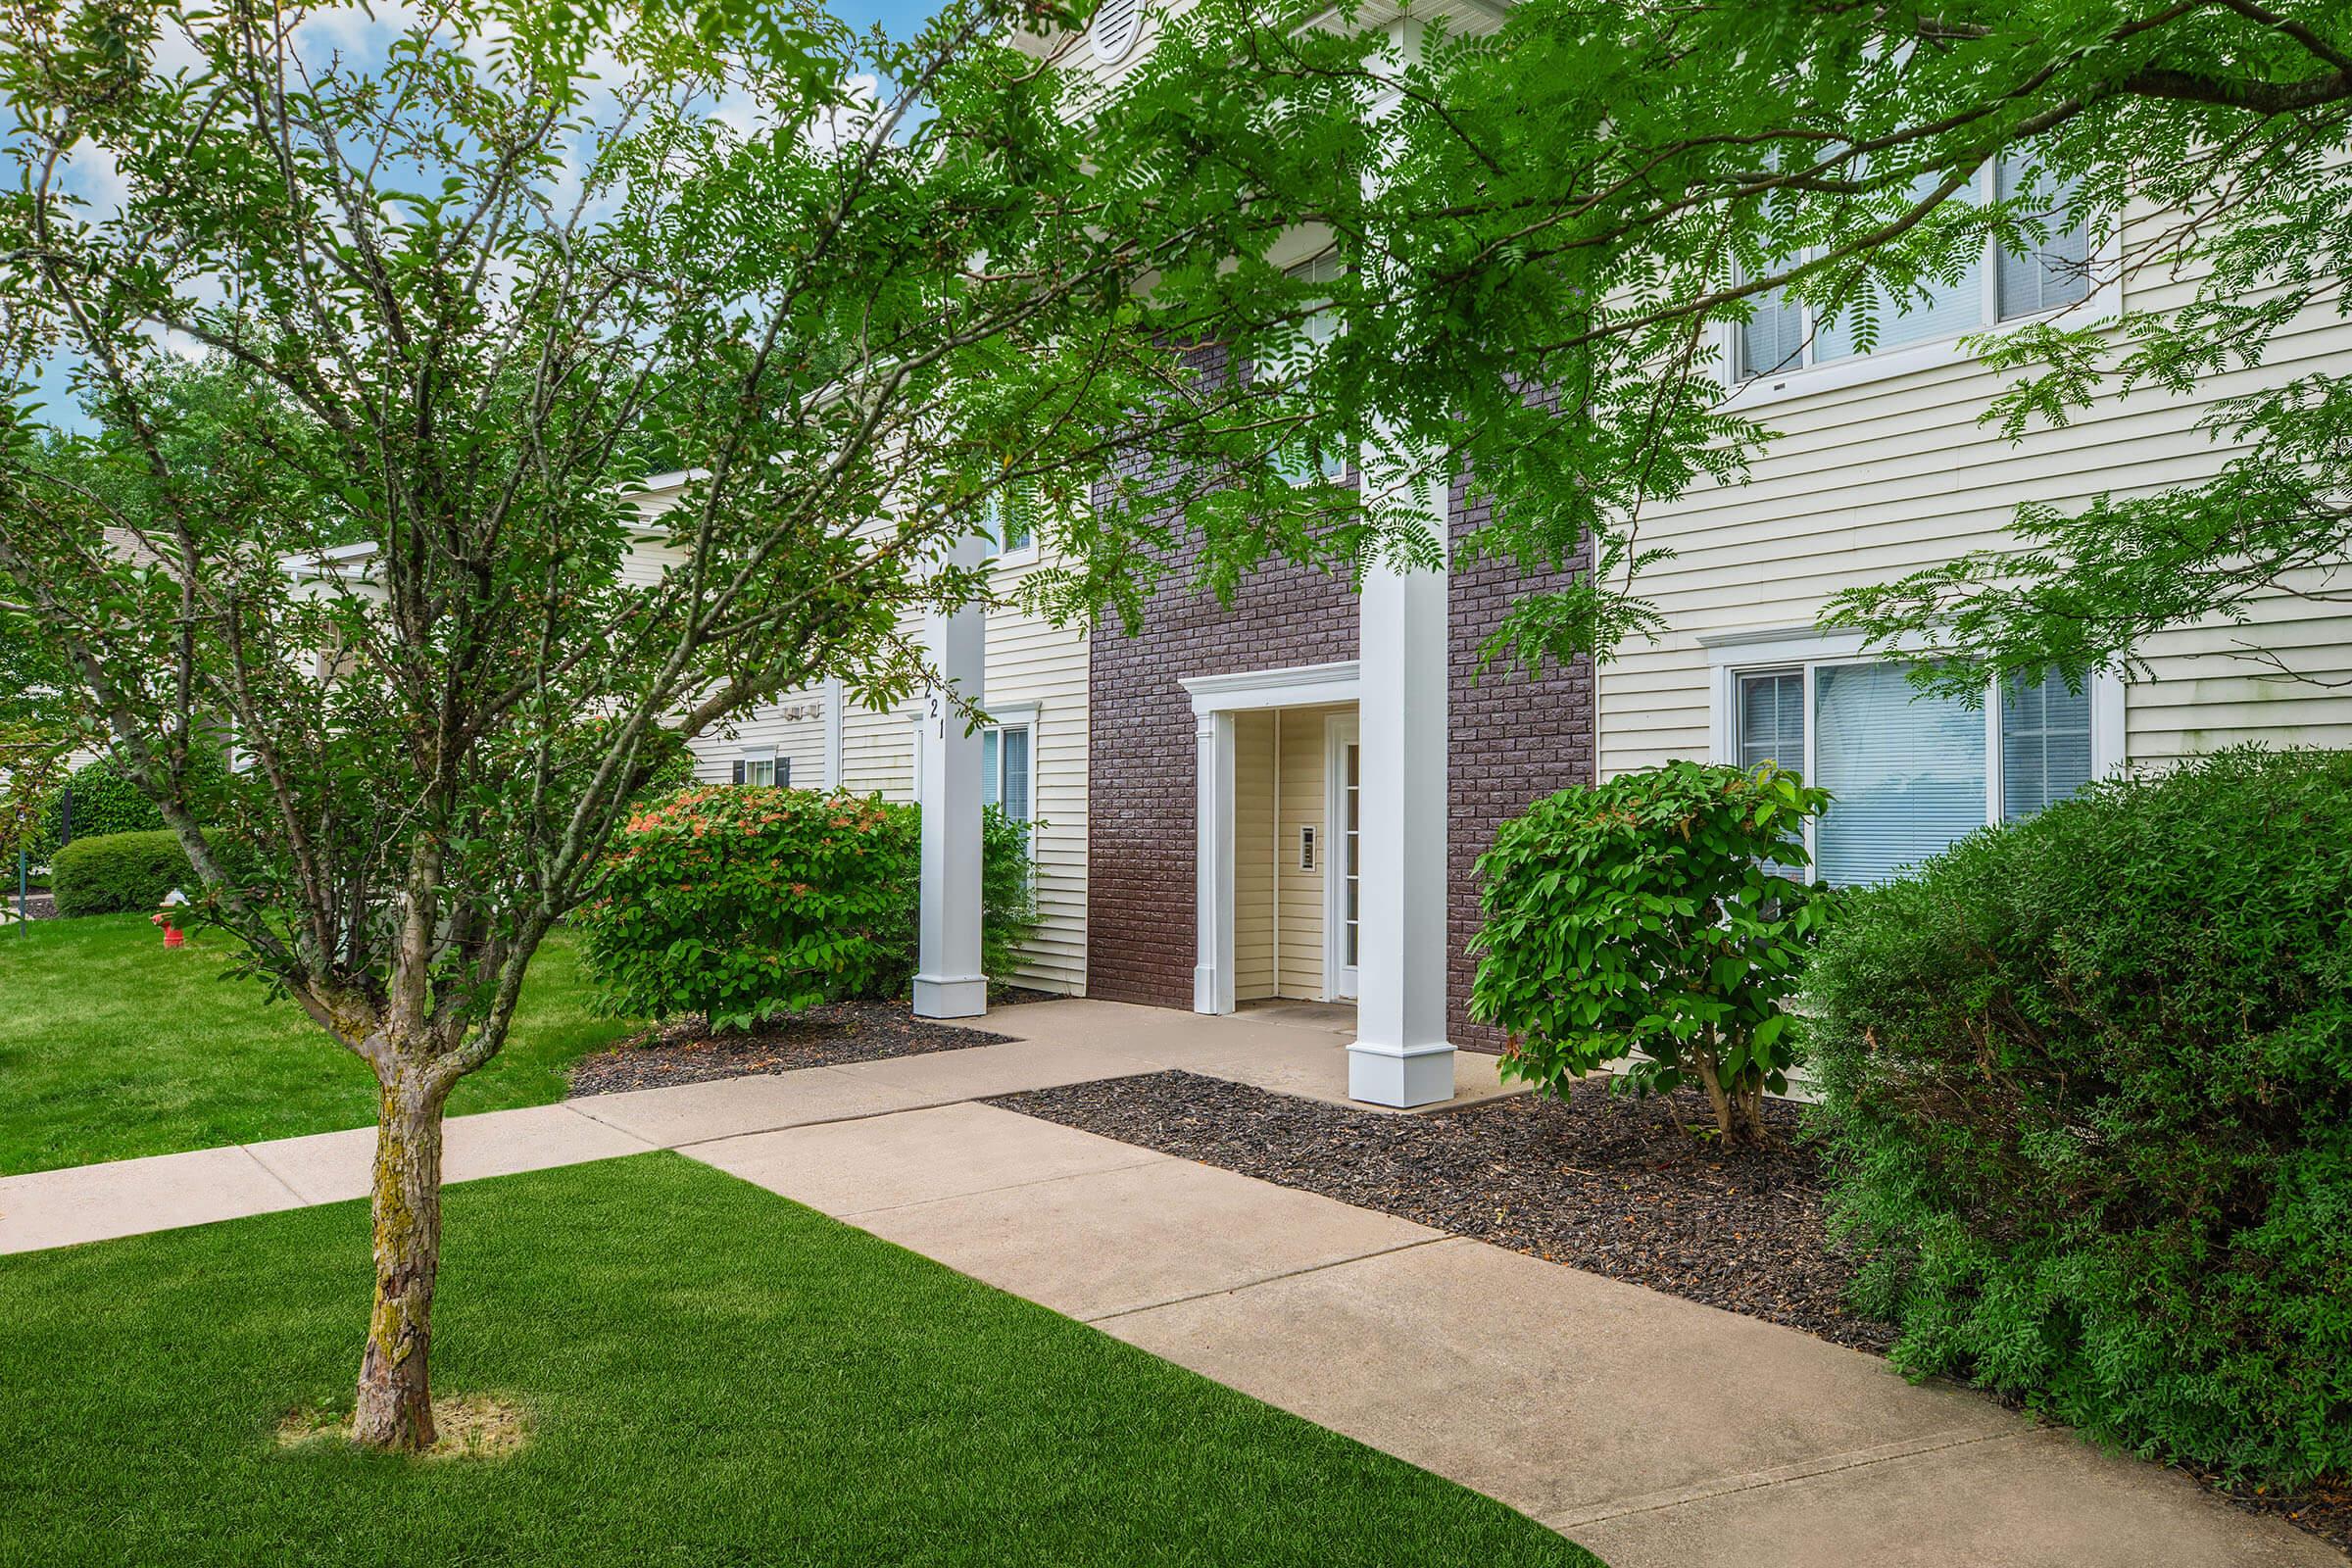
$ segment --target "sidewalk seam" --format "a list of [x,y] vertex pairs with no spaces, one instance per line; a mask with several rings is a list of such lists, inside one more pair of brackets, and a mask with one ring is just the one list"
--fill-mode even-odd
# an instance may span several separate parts
[[1228,1286],[1214,1288],[1074,1319],[1095,1326],[1129,1316],[1194,1301],[1234,1295],[1265,1285],[1300,1277],[1408,1250],[1464,1240],[1451,1234],[1439,1234],[1361,1253],[1283,1271]]
[[1176,1157],[1154,1152],[1139,1150],[1146,1157],[1113,1165],[1012,1182],[956,1193],[837,1213],[831,1217],[853,1224],[859,1218],[889,1213],[939,1203],[956,1201],[1001,1193],[1083,1179],[1170,1161]]
[[1673,1495],[1637,1498],[1550,1516],[1541,1521],[1548,1528],[1563,1533],[1600,1523],[1677,1508],[1699,1502],[1938,1453],[1988,1443],[2017,1441],[2029,1432],[1989,1431],[1908,1445],[1898,1444],[1824,1456],[1821,1460],[1781,1467],[1769,1473],[1754,1473],[1721,1484],[1701,1483]]
[[244,1153],[279,1187],[295,1200],[297,1206],[319,1206],[317,1202],[296,1189],[288,1179],[262,1157],[256,1145],[241,1143],[234,1147]]

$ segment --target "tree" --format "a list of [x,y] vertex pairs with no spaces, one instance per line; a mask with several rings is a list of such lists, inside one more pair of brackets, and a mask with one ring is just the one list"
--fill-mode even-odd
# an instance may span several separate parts
[[[1398,474],[1445,480],[1458,468],[1497,520],[1458,547],[1554,570],[1586,555],[1592,569],[1570,588],[1523,596],[1486,650],[1505,661],[1598,655],[1656,626],[1640,580],[1658,553],[1642,539],[1643,511],[1704,479],[1737,481],[1771,432],[1725,401],[1718,329],[1793,298],[1869,347],[1894,315],[1995,244],[2014,257],[2042,255],[2057,232],[2087,225],[2091,281],[2177,274],[2195,282],[2180,309],[2095,325],[2079,310],[2003,337],[1988,356],[2017,376],[1991,416],[2012,433],[2136,386],[2185,393],[2218,369],[2255,363],[2290,324],[2341,318],[2352,258],[2352,7],[2341,0],[2190,0],[2153,7],[2103,0],[1863,8],[1811,0],[1628,6],[1605,0],[1523,0],[1489,36],[1454,35],[1431,22],[1408,57],[1385,44],[1385,26],[1312,22],[1315,6],[1209,0],[1187,15],[1127,88],[1137,104],[1189,115],[1217,181],[1328,227],[1348,270],[1332,289],[1348,319],[1344,340],[1298,393],[1381,431]],[[2086,673],[2127,662],[2149,633],[2281,593],[2345,603],[2352,527],[2352,375],[2326,364],[2207,413],[2207,431],[2238,449],[2212,477],[2062,514],[2029,506],[2018,517],[2020,545],[1842,596],[1834,615],[1884,644],[1924,635],[1945,654],[1922,670],[1935,683],[1981,698],[1990,674]],[[2166,215],[2117,248],[2126,198]],[[1994,199],[1975,199],[1982,170],[2006,160]]]
[[[1001,0],[953,0],[909,41],[853,36],[818,14],[755,5],[608,10],[549,0],[447,0],[355,41],[300,9],[91,4],[30,11],[0,68],[16,177],[0,220],[0,364],[13,393],[0,438],[0,610],[61,674],[57,709],[135,777],[190,856],[208,917],[242,943],[250,970],[368,1065],[380,1089],[372,1207],[375,1281],[353,1429],[364,1444],[413,1449],[434,1441],[427,1364],[439,1248],[441,1116],[454,1086],[500,1052],[527,965],[551,927],[590,895],[601,857],[641,787],[689,737],[828,673],[886,703],[925,678],[908,618],[988,599],[990,580],[958,552],[990,506],[1014,495],[1045,534],[1097,549],[1054,587],[1065,607],[1120,602],[1176,509],[1215,534],[1212,574],[1277,543],[1321,551],[1330,489],[1284,482],[1240,377],[1188,378],[1179,351],[1216,326],[1213,289],[1132,304],[1138,279],[1239,221],[1211,191],[1102,165],[1057,74],[1003,41],[1028,10]],[[217,811],[191,802],[192,758],[225,730],[244,764]],[[632,496],[650,470],[686,470],[679,504],[653,516]],[[87,411],[86,427],[35,401],[62,376]],[[637,548],[664,569],[644,587],[622,570]]]

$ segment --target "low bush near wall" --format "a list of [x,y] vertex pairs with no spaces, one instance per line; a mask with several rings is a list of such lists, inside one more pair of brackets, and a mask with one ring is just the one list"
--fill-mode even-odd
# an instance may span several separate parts
[[[610,858],[596,897],[576,914],[586,963],[612,1011],[660,1018],[701,1013],[718,1030],[741,1029],[831,1001],[899,994],[914,971],[919,896],[920,817],[915,807],[796,789],[719,786],[690,788],[651,806],[633,818]],[[984,817],[984,960],[993,976],[1009,973],[1015,945],[1032,932],[1026,830],[992,808]]]
[[[100,758],[75,769],[64,787],[49,799],[42,817],[46,844],[53,849],[70,837],[74,839],[160,831],[165,827],[160,808],[133,783],[130,775],[108,758]],[[190,785],[200,812],[217,808],[229,779],[225,760],[208,751],[196,752],[189,763]]]
[[1806,988],[1818,1017],[1810,1065],[1827,1097],[1841,1220],[1872,1254],[1861,1303],[1900,1324],[1899,1364],[1973,1380],[2128,1446],[2289,1482],[2352,1473],[2352,754],[2235,752],[2147,782],[2102,784],[2024,824],[1969,838],[1908,880],[1855,897],[1823,944]]
[[52,870],[52,889],[60,915],[74,916],[128,910],[154,910],[169,892],[176,886],[195,898],[202,891],[175,835],[169,831],[144,831],[78,837],[56,853]]
[[1743,1143],[1762,1139],[1761,1095],[1784,1090],[1792,1042],[1779,1004],[1792,992],[1823,907],[1813,890],[1779,868],[1804,864],[1803,824],[1828,799],[1786,772],[1678,762],[1553,795],[1503,825],[1477,869],[1485,884],[1471,1015],[1512,1033],[1502,1071],[1557,1093],[1567,1080],[1639,1054],[1621,1083],[1637,1092],[1669,1092],[1692,1078],[1707,1090],[1721,1132]]

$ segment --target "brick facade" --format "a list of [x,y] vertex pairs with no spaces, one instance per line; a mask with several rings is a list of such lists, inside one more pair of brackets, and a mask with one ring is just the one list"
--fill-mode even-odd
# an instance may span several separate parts
[[[1357,653],[1357,600],[1347,579],[1284,564],[1250,576],[1228,610],[1208,595],[1168,590],[1150,604],[1146,627],[1131,638],[1114,625],[1097,625],[1090,649],[1088,996],[1190,1008],[1196,954],[1196,724],[1181,678],[1353,660]],[[1189,552],[1176,563],[1179,582],[1190,565]]]
[[[1564,671],[1547,664],[1538,680],[1498,668],[1477,679],[1478,650],[1515,596],[1548,585],[1546,578],[1523,573],[1511,562],[1482,560],[1456,569],[1448,598],[1448,1032],[1457,1047],[1498,1053],[1505,1044],[1501,1032],[1469,1022],[1466,1008],[1476,964],[1466,950],[1480,923],[1480,891],[1474,867],[1501,822],[1527,806],[1571,784],[1590,784],[1595,779],[1595,691],[1592,664],[1583,659]],[[1457,486],[1452,505],[1454,535],[1485,525],[1484,505],[1464,515],[1464,495]]]
[[[1196,954],[1196,731],[1182,678],[1353,660],[1359,655],[1357,597],[1345,579],[1285,564],[1250,576],[1228,609],[1205,595],[1168,591],[1150,605],[1145,628],[1132,638],[1115,626],[1097,626],[1090,647],[1088,994],[1109,1000],[1190,1008]],[[1455,1045],[1499,1051],[1500,1036],[1469,1025],[1465,1011],[1473,965],[1463,950],[1479,923],[1473,865],[1504,816],[1560,787],[1594,778],[1593,681],[1589,663],[1536,680],[1496,674],[1473,683],[1478,647],[1514,594],[1535,584],[1507,564],[1480,562],[1455,574],[1449,604],[1448,1018]],[[1456,488],[1453,532],[1483,524]],[[1175,580],[1182,580],[1190,558],[1179,558]]]

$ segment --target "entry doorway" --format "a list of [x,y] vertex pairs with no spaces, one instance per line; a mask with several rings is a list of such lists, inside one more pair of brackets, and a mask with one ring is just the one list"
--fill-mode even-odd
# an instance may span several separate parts
[[1348,1002],[1356,997],[1355,956],[1360,941],[1356,912],[1360,903],[1360,754],[1354,706],[1324,705],[1243,711],[1234,718],[1233,906],[1235,1002]]

